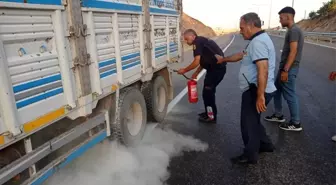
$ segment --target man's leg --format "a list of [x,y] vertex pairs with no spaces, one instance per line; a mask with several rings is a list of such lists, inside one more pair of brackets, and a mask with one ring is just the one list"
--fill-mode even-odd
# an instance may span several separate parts
[[275,87],[276,85],[277,91],[275,92],[274,99],[274,106],[275,114],[278,116],[282,116],[282,92],[283,88],[282,90],[281,80],[280,71],[277,76],[277,78],[275,82]]
[[[224,69],[220,70],[213,71],[210,73],[208,73],[204,81],[203,93],[203,97],[205,108],[207,111],[207,107],[211,107],[214,116],[214,120],[218,119],[217,118],[217,110],[215,94],[216,92],[216,88],[223,79],[226,71]],[[201,117],[199,121],[210,122],[212,121],[207,117]]]
[[[217,110],[216,106],[214,102],[215,102],[215,97],[214,86],[212,84],[208,83],[206,84],[204,84],[203,91],[203,99],[205,108],[205,112],[208,113],[207,108],[207,107],[211,107],[214,115],[214,120],[216,120],[216,116]],[[207,122],[212,120],[210,119],[207,115],[203,117],[200,117],[200,121]]]
[[279,122],[281,123],[286,121],[282,113],[282,91],[283,91],[281,83],[282,83],[281,80],[280,74],[281,72],[279,71],[276,78],[275,83],[276,89],[277,89],[275,93],[274,94],[274,114],[270,116],[266,116],[264,119],[271,122]]
[[207,82],[210,81],[210,76],[208,72],[207,72],[205,76],[203,85],[202,94],[203,101],[204,107],[204,112],[198,114],[200,118],[201,118],[207,119],[208,115],[207,117],[207,108],[206,110],[207,102],[207,95],[205,89],[205,84],[209,83]]
[[217,87],[223,79],[226,73],[226,68],[222,68],[217,70],[214,72],[213,80],[214,78],[213,86],[211,103],[212,105],[215,118],[216,120],[217,118],[217,112],[218,112],[216,104],[216,91]]
[[296,77],[298,72],[298,68],[297,67],[293,67],[289,72],[288,81],[287,83],[282,83],[283,93],[284,98],[287,102],[289,109],[291,117],[291,119],[289,123],[285,123],[279,126],[281,128],[285,130],[297,131],[301,131],[302,129],[300,122],[299,107],[299,103],[298,98],[296,92]]
[[[203,88],[202,94],[204,105],[205,111],[205,115],[200,115],[200,116],[199,120],[203,122],[214,122],[214,120],[211,120],[208,116],[208,114],[207,107],[211,106],[213,110],[214,109],[212,103],[214,98],[213,95],[215,93],[211,92],[213,91],[213,74],[207,72],[206,76],[205,76]],[[214,110],[213,111],[214,113]]]
[[248,133],[247,127],[248,121],[248,117],[247,112],[248,114],[247,106],[244,105],[247,104],[247,99],[243,97],[243,95],[242,94],[241,109],[240,119],[241,129],[241,133],[244,144],[244,147],[246,147],[246,144],[247,146],[249,140],[247,139],[249,138]]
[[241,163],[256,163],[258,159],[258,155],[260,146],[260,114],[257,112],[256,107],[256,93],[252,92],[257,90],[255,89],[250,89],[246,91],[242,94],[241,123],[242,128],[241,129],[244,142],[245,146],[244,153],[243,155],[233,159],[234,162]]
[[[274,148],[274,146],[271,141],[269,137],[266,133],[266,131],[263,125],[260,122],[260,147],[259,152],[273,152]],[[266,105],[267,106],[274,95],[275,93],[270,94],[266,93],[265,95]]]

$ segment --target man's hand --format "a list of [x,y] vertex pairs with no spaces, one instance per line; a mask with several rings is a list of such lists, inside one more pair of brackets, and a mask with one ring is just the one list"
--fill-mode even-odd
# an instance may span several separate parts
[[265,99],[264,95],[259,96],[257,97],[256,106],[257,110],[259,114],[266,111],[267,107],[266,106]]
[[182,75],[186,73],[186,71],[183,67],[182,69],[180,69],[176,72],[180,75]]
[[288,83],[288,72],[282,71],[281,74],[281,81],[286,83],[287,81]]
[[224,57],[223,56],[216,54],[215,55],[215,56],[217,60],[217,64],[220,64],[224,62],[223,58],[224,60]]
[[243,51],[227,57],[224,57],[219,55],[215,55],[215,56],[217,60],[217,64],[220,64],[224,62],[236,62],[240,61],[245,57],[243,56],[247,53],[244,51]]
[[335,81],[336,79],[336,71],[334,71],[330,73],[329,78],[331,81]]
[[199,74],[197,71],[194,73],[193,73],[191,78],[193,79],[197,79],[197,78]]

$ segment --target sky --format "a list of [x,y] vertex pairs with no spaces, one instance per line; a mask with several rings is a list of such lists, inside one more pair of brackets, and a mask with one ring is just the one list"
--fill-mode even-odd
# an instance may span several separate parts
[[[283,7],[292,5],[292,0],[183,0],[183,6],[184,12],[193,17],[201,21],[205,24],[213,28],[221,27],[227,29],[238,28],[239,20],[240,16],[244,14],[249,12],[253,12],[258,13],[261,18],[264,22],[267,28],[269,24],[270,6],[272,1],[271,22],[271,27],[275,27],[280,26],[278,15],[278,13]],[[323,4],[323,2],[327,2],[329,0],[294,0],[294,9],[296,10],[296,14],[295,21],[298,21],[304,18],[306,10],[306,17],[308,17],[309,12],[318,10]]]

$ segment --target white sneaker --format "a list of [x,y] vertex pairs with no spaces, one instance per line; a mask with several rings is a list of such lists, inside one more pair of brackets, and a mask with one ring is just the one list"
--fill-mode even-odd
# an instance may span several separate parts
[[332,140],[336,142],[336,136],[335,134],[332,138]]

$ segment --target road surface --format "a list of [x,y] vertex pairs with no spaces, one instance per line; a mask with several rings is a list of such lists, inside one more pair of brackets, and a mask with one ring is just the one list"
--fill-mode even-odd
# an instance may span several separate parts
[[[171,176],[167,183],[171,185],[252,185],[305,184],[309,185],[336,184],[336,145],[331,141],[331,137],[336,133],[335,127],[336,121],[336,84],[328,80],[328,76],[331,71],[336,69],[336,50],[305,43],[302,63],[298,78],[297,89],[300,100],[301,116],[304,131],[299,133],[285,132],[279,129],[277,124],[262,121],[277,149],[274,153],[260,155],[259,163],[252,167],[243,167],[232,165],[229,158],[241,154],[243,145],[240,132],[240,109],[241,93],[238,86],[238,78],[239,64],[229,64],[226,76],[217,89],[217,103],[219,112],[218,125],[205,125],[197,121],[197,113],[203,111],[203,105],[201,101],[195,105],[191,105],[185,96],[172,110],[165,122],[171,125],[174,130],[187,135],[191,135],[209,144],[209,149],[205,152],[185,152],[183,156],[173,158],[169,166]],[[238,34],[234,41],[225,54],[228,55],[244,49],[247,43]],[[277,61],[279,62],[280,52],[284,39],[277,37],[272,37],[277,53]],[[184,79],[175,80],[179,77],[173,77],[178,92],[185,83]],[[226,36],[219,39],[219,45],[228,44],[230,38]],[[264,115],[272,113],[273,103],[268,106],[268,111]],[[289,116],[288,108],[284,105],[286,118]],[[203,84],[201,79],[199,83],[199,91]]]
[[[336,132],[335,128],[336,114],[335,105],[336,83],[328,81],[328,75],[330,71],[335,69],[336,50],[326,48],[309,44],[305,44],[304,55],[298,79],[298,92],[300,99],[301,112],[304,131],[299,133],[292,133],[280,131],[277,124],[263,122],[276,148],[275,153],[262,155],[257,165],[250,167],[244,167],[232,165],[229,159],[241,153],[243,145],[240,132],[240,109],[241,93],[238,86],[238,76],[239,64],[228,64],[227,74],[217,90],[217,102],[219,113],[217,125],[206,125],[198,122],[197,113],[203,111],[202,99],[198,104],[189,104],[186,96],[179,96],[186,86],[186,79],[174,73],[172,77],[174,85],[175,99],[182,97],[181,101],[174,101],[177,103],[171,110],[165,121],[165,130],[157,129],[147,129],[143,143],[139,146],[132,148],[125,148],[107,140],[90,150],[86,154],[57,173],[44,184],[52,185],[65,184],[74,185],[89,185],[93,184],[102,185],[161,185],[161,181],[165,181],[165,184],[174,185],[277,185],[287,184],[328,185],[336,184],[336,155],[335,144],[330,139]],[[247,43],[237,34],[225,54],[229,55],[236,51],[242,51]],[[192,60],[192,51],[185,52],[185,59],[183,63],[170,65],[173,70],[188,65]],[[223,49],[232,41],[233,35],[226,35],[215,40]],[[283,38],[273,37],[279,59]],[[201,93],[202,78],[199,82],[199,90]],[[272,112],[272,105],[268,106],[268,113]],[[185,152],[179,155],[183,149],[192,152]],[[176,133],[187,135],[192,137],[182,136]],[[284,112],[288,118],[288,111]],[[180,156],[174,157],[170,160],[170,156]],[[169,173],[165,170],[168,166]]]

